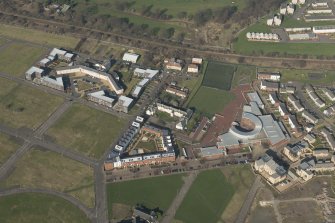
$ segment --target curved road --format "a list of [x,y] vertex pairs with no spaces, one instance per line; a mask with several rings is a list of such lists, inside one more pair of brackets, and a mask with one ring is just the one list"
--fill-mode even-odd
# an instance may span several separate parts
[[10,189],[0,190],[0,196],[6,196],[23,193],[40,193],[52,195],[60,197],[70,202],[75,206],[77,207],[86,214],[87,217],[92,221],[94,220],[95,216],[93,209],[91,209],[82,204],[81,202],[74,197],[68,194],[60,192],[47,189],[42,189],[24,188],[12,188]]

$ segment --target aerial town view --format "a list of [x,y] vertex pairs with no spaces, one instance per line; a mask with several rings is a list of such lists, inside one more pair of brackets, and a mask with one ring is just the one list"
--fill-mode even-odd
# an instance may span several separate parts
[[335,2],[331,0],[61,0],[0,0],[0,223],[194,223],[335,223]]

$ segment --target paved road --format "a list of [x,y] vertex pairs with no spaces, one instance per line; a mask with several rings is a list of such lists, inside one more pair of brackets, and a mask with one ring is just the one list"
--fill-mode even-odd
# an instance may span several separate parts
[[165,223],[171,223],[173,220],[175,216],[176,212],[184,199],[188,191],[196,178],[198,174],[198,171],[193,171],[190,175],[185,178],[185,180],[184,184],[177,194],[169,208],[164,215],[163,220],[160,222]]
[[28,141],[25,141],[23,145],[18,149],[16,150],[14,154],[11,155],[3,165],[1,165],[0,170],[0,181],[7,177],[12,170],[13,170],[16,163],[32,146],[32,143]]
[[52,115],[50,115],[48,119],[43,123],[42,123],[40,127],[39,126],[35,132],[34,131],[34,136],[38,138],[41,138],[44,133],[57,121],[60,117],[73,103],[73,101],[65,100],[64,103],[57,108],[56,111],[54,111]]
[[52,195],[60,197],[70,202],[77,207],[86,214],[89,219],[93,221],[94,219],[94,212],[92,209],[88,208],[84,205],[78,200],[72,196],[68,194],[60,192],[47,189],[42,189],[22,188],[12,188],[10,189],[0,190],[0,196],[6,196],[23,193],[40,193]]
[[255,197],[258,190],[263,186],[264,186],[261,181],[261,177],[259,176],[257,176],[245,200],[235,221],[235,223],[244,223],[246,219],[250,209]]

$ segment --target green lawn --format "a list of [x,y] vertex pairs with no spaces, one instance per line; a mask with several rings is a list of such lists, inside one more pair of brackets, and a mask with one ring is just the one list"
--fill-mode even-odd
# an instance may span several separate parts
[[22,194],[19,194],[1,197],[0,198],[0,222],[5,223],[10,223],[17,222],[24,223],[36,223],[40,222],[57,223],[63,222],[80,223],[88,223],[89,221],[84,213],[69,202],[61,198],[54,196],[44,194],[32,193],[26,193]]
[[47,51],[44,49],[39,47],[35,47],[21,43],[12,43],[7,46],[0,51],[0,72],[1,72],[13,75],[13,76],[24,77],[24,73]]
[[235,188],[235,192],[232,198],[229,203],[226,207],[221,216],[221,220],[224,222],[234,222],[243,204],[252,185],[255,179],[255,175],[253,173],[250,165],[236,165],[234,166],[228,166],[223,168],[222,171],[226,178],[229,183]]
[[202,84],[202,86],[203,86],[220,89],[223,90],[230,90],[231,86],[231,84],[234,74],[235,70],[235,66],[221,63],[217,62],[209,62],[206,71]]
[[72,149],[91,157],[96,158],[100,158],[106,150],[117,138],[120,133],[120,129],[125,125],[126,121],[107,113],[79,104],[74,104],[69,110],[65,112],[55,125],[50,128],[47,134],[56,139],[56,142],[70,149]]
[[260,32],[267,33],[271,32],[271,28],[266,25],[264,20],[260,20],[259,22],[249,27],[240,33],[238,37],[236,42],[233,44],[233,48],[236,53],[248,55],[252,55],[254,54],[258,55],[272,53],[276,52],[283,56],[287,54],[291,55],[295,55],[299,54],[299,55],[322,56],[320,55],[327,56],[333,56],[335,49],[335,44],[329,43],[318,43],[314,42],[310,43],[296,43],[292,42],[286,43],[262,42],[248,41],[246,38],[246,32]]
[[18,142],[14,141],[14,139],[11,139],[11,137],[2,133],[0,133],[0,165],[4,163],[10,156],[12,154],[17,150],[20,146]]
[[24,28],[20,27],[1,24],[0,25],[0,35],[2,35],[11,38],[23,40],[28,41],[33,43],[42,44],[58,47],[63,47],[67,48],[74,49],[79,41],[79,39],[71,36],[62,35],[58,35],[45,32],[32,29]]
[[109,218],[113,218],[112,213],[112,204],[123,204],[131,206],[136,206],[136,204],[141,204],[151,209],[158,208],[164,212],[168,209],[172,201],[177,194],[179,189],[183,185],[182,174],[178,175],[163,176],[144,179],[123,182],[113,183],[107,185],[107,198],[108,202]]
[[0,122],[15,128],[23,127],[34,128],[34,129],[41,125],[56,109],[64,100],[60,97],[51,95],[44,92],[31,87],[24,86],[8,80],[4,79],[0,79]]
[[35,149],[30,151],[17,163],[14,171],[10,176],[0,183],[1,187],[10,187],[18,185],[29,188],[46,188],[70,194],[89,207],[94,207],[95,197],[94,189],[93,170],[92,168],[54,152]]
[[193,107],[200,112],[210,116],[214,115],[216,113],[221,112],[226,105],[232,100],[234,99],[234,95],[231,93],[227,91],[210,88],[203,86],[201,86],[195,95],[190,102],[188,106],[192,108]]
[[157,151],[157,149],[156,144],[154,140],[151,139],[147,141],[139,141],[139,142],[136,146],[137,149],[143,149],[147,152],[153,152]]
[[0,38],[0,46],[4,45],[7,41],[6,39],[2,38]]
[[223,212],[228,205],[232,198],[236,190],[236,189],[229,181],[219,169],[215,169],[217,170],[212,170],[201,172],[193,183],[191,187],[185,197],[181,205],[177,211],[175,218],[185,223],[202,223],[206,222],[211,223],[218,222]]

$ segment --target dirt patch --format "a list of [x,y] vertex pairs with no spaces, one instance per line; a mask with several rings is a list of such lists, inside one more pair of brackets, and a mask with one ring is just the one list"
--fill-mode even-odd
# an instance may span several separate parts
[[278,208],[283,220],[283,223],[309,222],[318,223],[324,222],[323,216],[320,208],[315,201],[301,201],[297,202],[284,202],[280,203]]

